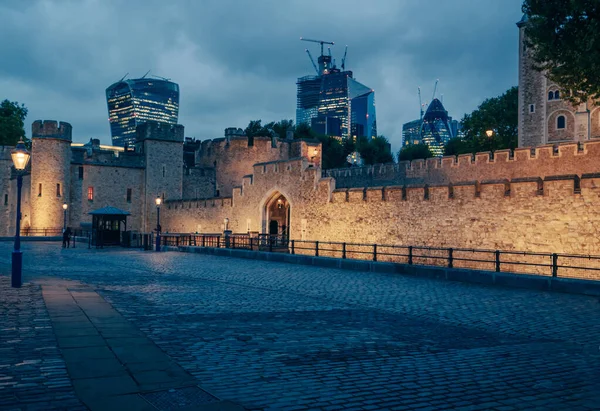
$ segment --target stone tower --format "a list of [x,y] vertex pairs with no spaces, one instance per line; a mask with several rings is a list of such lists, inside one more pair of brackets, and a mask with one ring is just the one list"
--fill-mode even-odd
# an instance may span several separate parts
[[136,132],[136,150],[144,153],[145,165],[145,177],[143,213],[143,230],[152,231],[156,226],[156,209],[155,200],[157,196],[161,196],[164,201],[181,199],[183,186],[183,155],[184,127],[180,125],[173,125],[155,122],[148,122],[138,125]]
[[32,144],[30,204],[31,210],[31,227],[35,229],[48,228],[58,229],[63,227],[63,210],[62,206],[65,201],[69,204],[72,127],[69,123],[49,120],[37,120],[32,123]]
[[584,141],[596,137],[600,137],[600,109],[591,102],[575,106],[563,99],[564,93],[557,85],[547,79],[544,73],[533,69],[534,62],[527,47],[525,30],[529,19],[525,16],[516,24],[519,29],[519,94],[518,98],[519,112],[518,125],[519,147],[530,147],[547,144],[554,144],[563,142]]

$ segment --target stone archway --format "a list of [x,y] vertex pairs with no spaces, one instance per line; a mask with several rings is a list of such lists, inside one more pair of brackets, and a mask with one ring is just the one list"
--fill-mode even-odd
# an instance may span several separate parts
[[263,234],[267,234],[279,237],[286,240],[290,238],[290,218],[291,210],[289,201],[286,196],[276,190],[265,202],[262,211],[263,218],[263,222],[262,226],[263,230]]

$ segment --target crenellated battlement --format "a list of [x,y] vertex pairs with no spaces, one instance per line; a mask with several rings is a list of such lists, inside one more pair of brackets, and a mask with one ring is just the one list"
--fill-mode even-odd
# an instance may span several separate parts
[[64,122],[58,122],[54,120],[37,120],[32,123],[32,138],[61,139],[61,140],[72,141],[72,128],[71,124]]
[[538,177],[476,181],[472,181],[455,184],[438,184],[434,185],[424,184],[416,184],[370,187],[338,188],[332,191],[332,203],[346,203],[381,202],[391,201],[402,202],[422,202],[429,201],[434,202],[478,199],[491,200],[531,197],[561,198],[566,196],[589,195],[597,196],[596,190],[600,183],[600,174],[584,174],[583,176],[573,175],[548,176],[544,178]]
[[219,138],[201,141],[197,156],[197,161],[202,162],[208,159],[217,159],[223,156],[235,156],[239,153],[256,152],[256,151],[277,149],[284,145],[285,149],[288,149],[288,142],[279,138],[263,137],[255,137],[251,140],[245,136],[233,136],[226,138]]
[[180,143],[183,143],[184,139],[184,126],[179,124],[174,125],[151,121],[147,121],[138,125],[136,129],[136,142],[141,142],[145,140],[153,140],[168,141]]
[[335,178],[337,187],[343,188],[370,186],[420,184],[454,184],[466,181],[482,180],[510,179],[532,177],[542,177],[557,175],[578,175],[596,172],[600,161],[600,141],[590,141],[582,144],[574,143],[567,143],[556,146],[549,145],[532,148],[520,148],[513,151],[500,150],[493,153],[487,152],[440,158],[432,158],[425,160],[404,161],[397,164],[380,164],[357,168],[325,170],[322,175]]

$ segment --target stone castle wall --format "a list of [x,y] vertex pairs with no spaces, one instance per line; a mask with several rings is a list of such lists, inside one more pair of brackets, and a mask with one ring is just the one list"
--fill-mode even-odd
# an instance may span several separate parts
[[216,194],[216,176],[214,167],[192,167],[190,168],[186,168],[183,177],[183,188],[182,199],[190,200],[193,199],[201,199],[214,197]]
[[[140,168],[130,168],[89,164],[81,165],[73,165],[70,172],[71,186],[71,197],[67,217],[69,226],[74,228],[91,227],[92,219],[90,212],[106,206],[113,206],[131,213],[127,220],[127,230],[142,230],[142,216],[140,212],[143,208],[144,200],[144,170]],[[93,191],[93,200],[88,200],[88,191],[91,187]],[[127,200],[127,190],[131,189],[131,201]],[[82,175],[80,175],[79,167],[83,168]]]
[[567,143],[554,147],[549,145],[533,148],[518,148],[512,154],[507,150],[496,151],[492,158],[489,153],[479,153],[474,156],[467,155],[401,162],[397,164],[380,164],[366,167],[326,170],[323,176],[336,178],[336,187],[341,188],[396,185],[427,184],[431,185],[442,184],[456,184],[466,182],[533,177],[542,177],[560,175],[579,175],[597,172],[599,168],[597,163],[600,158],[600,140],[581,143]]
[[[241,188],[235,189],[231,198],[196,201],[169,201],[164,214],[163,230],[187,233],[199,232],[211,233],[222,232],[224,218],[229,219],[229,227],[235,234],[251,231],[266,232],[265,205],[274,195],[283,194],[289,202],[291,210],[290,235],[292,239],[441,247],[469,248],[585,254],[600,254],[600,211],[600,174],[560,176],[553,175],[522,177],[511,176],[508,180],[491,178],[483,181],[450,185],[337,188],[335,178],[320,178],[320,170],[310,166],[306,159],[255,164],[253,175],[244,177]],[[566,164],[554,163],[557,169],[569,169]],[[560,162],[571,158],[566,156],[558,158]],[[600,152],[594,158],[600,159]],[[539,169],[545,171],[543,164]]]
[[239,185],[244,175],[251,173],[252,166],[257,163],[285,159],[289,159],[289,143],[283,140],[266,137],[255,137],[252,145],[248,145],[248,137],[232,137],[228,139],[223,138],[203,141],[196,155],[196,165],[203,167],[215,167],[216,187],[220,196],[231,196],[234,187]]

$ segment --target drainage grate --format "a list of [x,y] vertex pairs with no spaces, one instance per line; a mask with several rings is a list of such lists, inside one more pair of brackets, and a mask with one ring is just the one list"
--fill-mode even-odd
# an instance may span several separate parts
[[144,399],[159,410],[162,411],[175,411],[183,408],[217,402],[220,400],[197,386],[192,387],[188,387],[140,394]]

